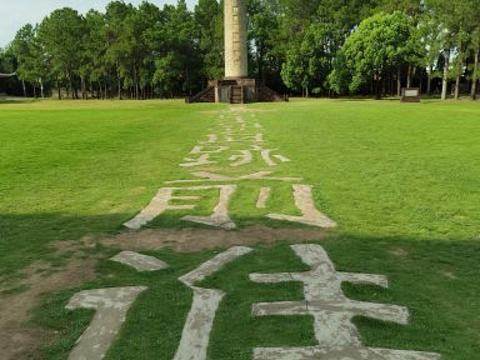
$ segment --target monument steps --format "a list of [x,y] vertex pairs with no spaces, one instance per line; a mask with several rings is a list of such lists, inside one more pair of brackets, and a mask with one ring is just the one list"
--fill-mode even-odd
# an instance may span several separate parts
[[190,97],[187,97],[186,100],[187,103],[214,103],[215,101],[215,87],[211,86],[208,86],[208,87],[195,95]]
[[240,104],[244,103],[244,98],[243,94],[244,90],[243,86],[233,86],[231,87],[230,96],[230,103],[233,104]]

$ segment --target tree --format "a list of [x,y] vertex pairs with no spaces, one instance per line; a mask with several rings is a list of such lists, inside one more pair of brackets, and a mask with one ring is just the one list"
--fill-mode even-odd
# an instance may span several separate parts
[[302,42],[296,47],[292,47],[287,54],[287,59],[282,68],[282,77],[286,85],[291,88],[296,89],[302,88],[308,98],[311,87],[315,87],[324,92],[327,87],[327,79],[330,72],[331,58],[327,40],[329,36],[329,29],[321,24],[311,24],[307,30]]
[[39,39],[44,48],[47,55],[51,60],[52,71],[57,81],[57,86],[60,96],[60,82],[64,80],[67,82],[67,94],[71,94],[74,99],[78,98],[77,88],[75,82],[75,78],[78,74],[78,70],[81,63],[82,48],[83,44],[80,40],[82,39],[85,31],[83,19],[76,10],[69,8],[65,8],[53,11],[50,15],[43,20],[38,29],[38,33]]
[[215,79],[219,79],[224,77],[224,63],[223,56],[224,52],[223,29],[223,13],[221,5],[215,0],[199,0],[194,12],[194,18],[198,34],[196,36],[199,40],[198,46],[201,58],[202,66],[201,75],[204,81]]
[[[168,85],[171,88],[176,88],[174,92],[189,96],[194,91],[201,90],[197,84],[200,77],[199,69],[201,61],[200,62],[198,43],[196,40],[197,29],[193,15],[187,8],[185,0],[179,0],[176,7],[166,5],[164,8],[164,16],[166,16],[166,22],[164,31],[166,51],[164,53],[164,60],[156,63],[162,65],[156,69],[162,73],[165,71],[164,64],[169,64],[173,77],[169,76],[170,79],[174,79],[175,84]],[[162,76],[156,76],[157,79],[160,78],[166,79]]]
[[131,67],[132,57],[132,39],[130,37],[132,30],[127,28],[127,20],[135,9],[130,3],[128,5],[121,1],[113,1],[107,5],[105,17],[106,25],[106,36],[107,44],[105,56],[106,65],[115,70],[115,74],[117,81],[118,98],[122,100],[122,90],[129,87],[132,83]]
[[451,67],[451,59],[452,55],[456,55],[454,61],[453,73],[456,79],[455,98],[458,99],[460,94],[460,81],[461,77],[464,73],[464,67],[470,34],[478,27],[478,0],[429,0],[427,4],[431,7],[434,15],[443,28],[443,38],[444,60],[445,62],[442,83],[442,100],[446,100],[447,94],[448,82],[450,77]]
[[26,96],[26,82],[32,84],[33,88],[33,94],[36,98],[37,94],[36,92],[37,84],[40,88],[40,94],[43,99],[44,97],[44,81],[49,79],[48,61],[49,61],[44,49],[37,35],[37,27],[33,27],[31,24],[27,24],[20,29],[16,34],[15,38],[12,43],[10,49],[15,54],[17,61],[17,67],[16,72],[23,85],[24,96]]
[[82,40],[84,45],[81,60],[81,65],[78,72],[81,79],[82,97],[87,98],[86,82],[90,82],[90,91],[93,93],[95,87],[97,92],[97,97],[102,98],[106,97],[104,90],[104,83],[106,79],[106,73],[105,54],[106,50],[105,23],[105,16],[99,12],[91,9],[85,16],[84,20],[85,24],[85,31]]
[[406,15],[396,11],[392,14],[379,13],[365,20],[359,25],[358,29],[349,36],[344,45],[342,51],[346,60],[346,64],[352,75],[352,81],[350,85],[350,91],[357,91],[361,85],[372,79],[375,81],[375,95],[376,99],[380,99],[381,95],[381,87],[382,81],[387,72],[392,70],[398,68],[399,64],[412,62],[412,59],[421,57],[421,48],[418,34],[416,28],[412,25],[412,21]]
[[480,25],[472,34],[472,41],[471,46],[474,53],[474,61],[472,74],[472,78],[471,99],[476,101],[477,93],[477,83],[479,78],[480,66],[479,62],[480,54]]

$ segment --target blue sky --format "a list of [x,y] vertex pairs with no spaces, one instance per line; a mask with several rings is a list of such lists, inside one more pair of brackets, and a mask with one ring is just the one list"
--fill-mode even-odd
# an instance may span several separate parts
[[[17,30],[27,23],[35,24],[39,22],[53,10],[64,7],[71,7],[82,13],[86,12],[92,8],[103,11],[110,0],[1,0],[1,11],[2,15],[0,21],[0,47],[5,47],[14,37]],[[175,4],[177,0],[148,0],[160,7],[167,3],[171,4]],[[126,3],[131,3],[136,5],[140,4],[143,0],[125,0]],[[198,0],[186,0],[191,10]]]

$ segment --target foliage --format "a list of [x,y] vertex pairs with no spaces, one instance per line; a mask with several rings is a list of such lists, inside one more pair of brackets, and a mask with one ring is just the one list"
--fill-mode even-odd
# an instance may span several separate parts
[[[428,91],[437,78],[443,77],[444,94],[453,78],[456,82],[457,98],[469,80],[475,85],[475,59],[480,47],[478,40],[480,11],[476,0],[355,0],[347,1],[325,0],[304,1],[296,0],[250,0],[248,4],[249,76],[260,79],[276,90],[308,94],[314,88],[324,95],[354,93],[371,94],[373,76],[385,84],[387,93],[392,94],[401,86],[414,84],[421,87],[427,82]],[[104,14],[93,10],[83,15],[70,8],[56,10],[37,26],[28,24],[20,29],[11,47],[18,61],[19,74],[23,80],[37,88],[40,79],[49,86],[57,88],[59,97],[64,96],[64,88],[70,97],[97,98],[130,98],[139,99],[190,95],[202,89],[208,80],[224,78],[223,1],[213,0],[200,0],[193,11],[187,8],[185,0],[179,0],[175,6],[165,5],[161,8],[147,1],[137,7],[118,0],[109,3]],[[359,39],[358,32],[368,26],[361,23],[369,18],[368,24],[390,28],[386,33],[372,28],[369,35],[370,49],[374,52],[353,69],[348,68],[349,53],[343,46],[352,47]],[[374,44],[375,36],[390,43],[391,48],[399,45],[403,48],[398,52],[382,49],[383,43]],[[398,30],[400,37],[394,40],[392,33]],[[395,80],[397,87],[390,86]]]
[[[377,84],[377,89],[379,89],[378,85],[389,70],[394,69],[404,63],[413,63],[422,57],[421,46],[418,34],[410,19],[405,15],[399,12],[395,12],[392,14],[377,14],[363,21],[355,32],[347,39],[342,50],[345,57],[345,64],[352,74],[352,81],[349,86],[351,91],[356,91],[364,84],[371,79],[374,78]],[[377,96],[380,95],[377,91]]]

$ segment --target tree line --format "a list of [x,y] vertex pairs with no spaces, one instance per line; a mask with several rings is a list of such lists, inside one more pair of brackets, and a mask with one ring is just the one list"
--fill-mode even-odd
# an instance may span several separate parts
[[[248,3],[249,65],[250,77],[261,79],[269,86],[282,93],[301,94],[305,96],[374,95],[378,98],[384,95],[399,95],[402,87],[420,87],[423,93],[440,95],[445,100],[452,92],[455,99],[468,92],[474,100],[478,91],[480,43],[480,4],[476,0],[251,0]],[[21,86],[16,91],[35,96],[55,95],[60,98],[139,99],[189,96],[201,90],[209,79],[223,79],[223,0],[199,0],[193,11],[188,10],[185,0],[179,0],[176,6],[166,4],[161,8],[146,1],[137,7],[120,1],[112,1],[103,13],[92,9],[85,16],[70,8],[56,9],[39,24],[27,24],[20,29],[9,46],[0,52],[0,72],[16,71]]]

